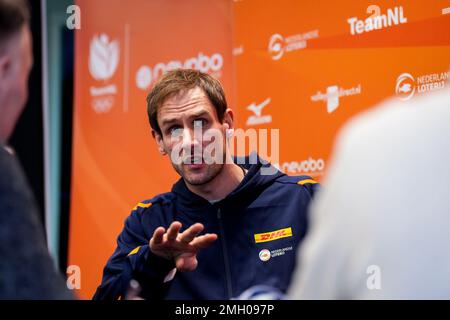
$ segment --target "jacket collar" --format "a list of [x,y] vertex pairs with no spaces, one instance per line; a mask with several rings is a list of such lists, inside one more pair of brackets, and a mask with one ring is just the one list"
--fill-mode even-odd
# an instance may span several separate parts
[[[255,153],[253,153],[246,157],[234,157],[234,162],[238,165],[248,170],[244,178],[238,186],[223,199],[213,204],[204,198],[194,193],[188,189],[183,179],[179,179],[173,186],[172,191],[177,197],[177,202],[181,209],[199,212],[199,209],[208,209],[220,207],[229,207],[234,208],[246,206],[259,196],[259,194],[271,184],[279,177],[285,175],[267,162],[261,158]],[[265,175],[262,171],[263,168],[271,168],[275,174]]]

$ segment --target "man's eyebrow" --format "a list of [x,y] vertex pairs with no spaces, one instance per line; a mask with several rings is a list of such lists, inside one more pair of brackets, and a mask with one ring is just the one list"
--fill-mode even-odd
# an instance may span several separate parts
[[198,112],[193,114],[188,117],[190,118],[197,118],[203,116],[208,115],[208,112],[207,112],[203,110],[203,111]]
[[[208,112],[204,110],[197,112],[190,115],[189,114],[189,119],[196,118],[203,116],[209,116]],[[168,119],[164,119],[161,121],[161,125],[162,127],[168,125],[169,125],[177,121],[179,119],[177,118],[166,118]]]
[[172,123],[177,121],[177,118],[170,118],[162,120],[162,126],[171,124]]

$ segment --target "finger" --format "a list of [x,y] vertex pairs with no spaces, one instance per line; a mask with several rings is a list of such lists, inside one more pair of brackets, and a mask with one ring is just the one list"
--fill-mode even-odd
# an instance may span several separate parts
[[174,221],[170,226],[167,231],[167,240],[172,241],[176,239],[178,235],[180,228],[181,230],[182,225],[180,222]]
[[142,290],[142,289],[140,285],[136,280],[132,279],[129,284],[129,285],[125,298],[127,300],[145,300],[139,296]]
[[198,259],[197,261],[196,256],[192,256],[194,257],[185,260],[184,263],[183,271],[194,271],[197,267],[198,263]]
[[165,231],[164,227],[158,227],[154,232],[153,236],[150,242],[154,245],[156,245],[161,244],[163,240],[163,236],[165,232]]
[[208,247],[217,240],[218,237],[217,234],[205,234],[194,239],[191,243],[192,246],[198,249],[203,249]]
[[203,231],[204,227],[202,224],[198,223],[195,224],[191,226],[183,232],[180,236],[180,241],[182,241],[184,243],[189,243],[197,236]]

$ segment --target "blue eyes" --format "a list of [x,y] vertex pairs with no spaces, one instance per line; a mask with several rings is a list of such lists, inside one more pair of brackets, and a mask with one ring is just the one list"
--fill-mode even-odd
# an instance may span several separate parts
[[171,126],[168,130],[169,133],[173,133],[175,130],[182,129],[180,126],[174,125],[175,126]]

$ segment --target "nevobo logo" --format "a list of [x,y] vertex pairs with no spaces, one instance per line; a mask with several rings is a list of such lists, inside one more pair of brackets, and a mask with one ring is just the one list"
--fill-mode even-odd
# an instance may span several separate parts
[[188,69],[195,69],[205,73],[211,73],[217,77],[220,76],[219,72],[221,71],[224,61],[222,55],[219,53],[215,53],[210,56],[206,55],[201,52],[197,55],[198,56],[189,58],[182,62],[179,60],[173,60],[166,63],[158,63],[151,68],[146,65],[141,66],[136,73],[136,83],[137,87],[143,90],[147,90],[151,84],[157,80],[161,76],[168,71],[181,68]]

